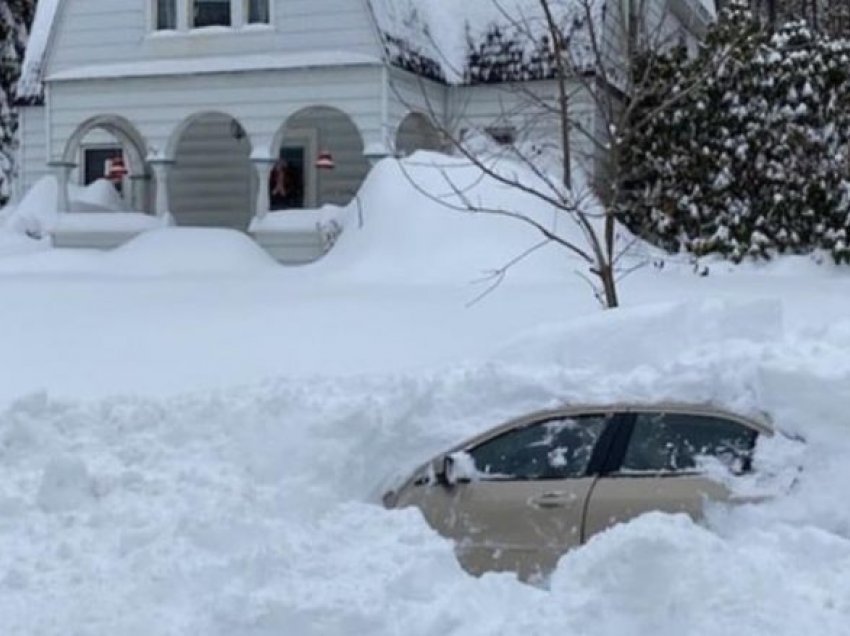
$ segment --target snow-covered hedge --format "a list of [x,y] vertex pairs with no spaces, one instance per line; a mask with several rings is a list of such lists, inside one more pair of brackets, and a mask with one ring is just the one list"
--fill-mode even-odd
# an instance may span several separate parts
[[[831,40],[799,22],[788,23],[771,34],[763,31],[747,10],[734,6],[724,12],[708,38],[702,54],[692,60],[679,51],[654,62],[658,79],[655,91],[640,103],[634,118],[650,120],[629,143],[625,161],[632,172],[629,188],[623,199],[623,213],[629,224],[649,239],[673,250],[684,248],[696,254],[719,253],[737,262],[748,256],[767,257],[778,252],[806,253],[818,249],[829,250],[837,262],[850,262],[847,231],[850,226],[850,170],[850,42]],[[682,96],[673,110],[658,107],[678,94]]]

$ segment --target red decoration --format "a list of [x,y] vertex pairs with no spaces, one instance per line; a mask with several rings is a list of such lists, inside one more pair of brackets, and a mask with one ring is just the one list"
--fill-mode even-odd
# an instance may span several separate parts
[[107,161],[106,172],[105,177],[110,181],[117,184],[122,182],[123,178],[128,174],[128,170],[124,162],[123,156],[119,155]]
[[316,165],[316,169],[327,170],[333,170],[335,167],[335,162],[332,153],[328,151],[323,151],[319,153],[315,166]]

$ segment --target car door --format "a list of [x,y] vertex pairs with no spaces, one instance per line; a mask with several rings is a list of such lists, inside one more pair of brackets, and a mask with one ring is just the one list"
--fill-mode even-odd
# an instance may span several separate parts
[[402,505],[412,503],[420,507],[429,523],[444,535],[455,539],[458,557],[464,568],[475,574],[491,571],[508,570],[518,572],[523,579],[530,579],[553,570],[559,557],[570,548],[581,543],[582,519],[585,505],[595,479],[594,465],[600,465],[604,459],[604,433],[614,416],[603,413],[548,417],[507,431],[463,450],[474,465],[474,475],[467,481],[449,485],[436,483],[422,484]]
[[658,411],[632,414],[621,426],[602,476],[598,480],[589,499],[583,534],[588,537],[617,523],[626,521],[648,511],[683,512],[695,518],[701,517],[706,499],[727,500],[731,495],[724,485],[708,477],[705,471],[705,461],[714,463],[716,467],[734,474],[749,471],[754,447],[759,432],[756,428],[726,417],[712,414]]

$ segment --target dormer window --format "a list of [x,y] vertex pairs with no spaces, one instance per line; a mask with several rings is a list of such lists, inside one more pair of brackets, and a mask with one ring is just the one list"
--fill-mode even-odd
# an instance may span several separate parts
[[231,4],[230,0],[193,0],[192,21],[192,26],[195,28],[214,26],[231,26]]
[[177,29],[177,0],[156,0],[155,7],[155,22],[156,30],[173,30]]
[[270,21],[269,0],[246,0],[246,22],[249,24],[268,24]]
[[248,25],[271,25],[271,0],[149,0],[151,29],[155,31],[172,31],[183,32],[211,27],[223,27],[239,30]]

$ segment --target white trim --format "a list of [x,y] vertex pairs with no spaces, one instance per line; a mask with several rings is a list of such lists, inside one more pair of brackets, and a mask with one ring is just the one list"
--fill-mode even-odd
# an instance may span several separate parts
[[43,86],[44,102],[44,119],[45,141],[45,162],[53,161],[52,148],[52,98],[50,86],[45,83]]
[[230,0],[230,27],[234,29],[239,30],[243,28],[247,21],[247,16],[244,10],[245,8],[244,0]]
[[10,193],[13,201],[16,201],[23,197],[23,192],[26,175],[26,169],[24,159],[25,154],[26,124],[26,108],[20,108],[18,120],[18,143],[16,151],[16,164],[14,167],[14,173],[12,177],[12,187]]
[[167,59],[80,67],[61,70],[47,77],[45,82],[72,80],[101,79],[110,79],[130,77],[148,77],[232,72],[356,66],[376,66],[382,63],[375,56],[338,51],[318,51],[316,52],[260,54],[211,57],[187,59]]
[[[177,0],[177,33],[185,32],[188,30],[189,20],[189,3],[185,0]],[[168,31],[160,32],[161,33],[174,33]]]

